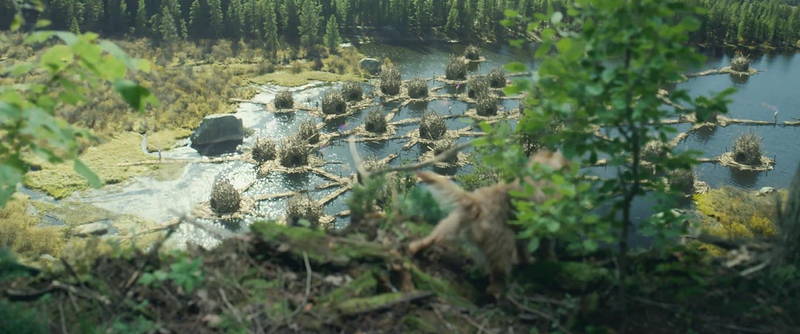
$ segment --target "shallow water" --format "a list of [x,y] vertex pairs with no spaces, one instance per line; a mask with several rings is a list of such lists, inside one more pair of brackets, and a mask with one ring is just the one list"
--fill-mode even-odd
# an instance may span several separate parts
[[[84,201],[115,212],[134,214],[153,221],[165,222],[188,213],[199,204],[208,200],[213,182],[217,177],[226,176],[239,188],[252,184],[244,194],[250,196],[309,190],[314,198],[321,198],[336,189],[314,190],[316,186],[329,183],[328,179],[312,173],[289,175],[274,173],[258,178],[255,166],[241,160],[221,163],[194,162],[186,165],[176,180],[160,180],[153,177],[140,177],[121,184],[75,194],[69,199]],[[770,120],[775,109],[779,111],[779,122],[800,116],[800,55],[759,55],[751,66],[762,71],[745,82],[735,82],[727,74],[692,79],[679,85],[694,95],[704,94],[733,86],[738,89],[730,108],[732,117],[762,120]],[[800,159],[800,151],[797,140],[800,128],[763,126],[759,127],[733,125],[710,132],[694,133],[678,147],[704,151],[708,158],[723,153],[736,136],[749,130],[763,136],[767,153],[778,160],[774,171],[758,173],[739,173],[720,166],[705,164],[695,169],[699,178],[713,186],[732,185],[751,189],[764,186],[787,187]],[[368,56],[391,59],[400,69],[404,79],[441,75],[450,53],[460,53],[464,46],[439,43],[406,45],[365,45],[360,48]],[[302,111],[287,115],[266,113],[262,104],[241,103],[236,114],[256,134],[244,140],[243,149],[252,146],[257,136],[280,140],[293,134],[301,122],[308,119],[320,122],[319,118]],[[361,142],[357,146],[363,158],[381,159],[392,153],[400,154],[390,165],[414,162],[425,149],[418,145],[407,150],[401,149],[406,139],[380,142]],[[443,115],[464,113],[471,106],[464,102],[442,98],[423,103],[413,103],[402,108],[393,121],[419,117],[426,111],[434,111]],[[323,168],[334,175],[347,176],[354,172],[351,154],[342,138],[319,150],[319,154],[328,163]],[[284,214],[286,199],[259,202],[253,214],[241,221],[208,221],[204,223],[231,230],[239,230],[255,219],[280,219]],[[529,59],[532,52],[515,50],[509,47],[483,49],[483,54],[488,60],[472,69],[480,74],[509,62]],[[369,110],[378,108],[387,112],[399,106],[393,102],[368,108],[348,118],[326,125],[322,131],[331,132],[349,129],[360,125]],[[315,106],[322,93],[337,86],[329,84],[314,84],[292,89],[297,103]],[[179,239],[212,246],[214,237],[192,226],[183,226],[179,231]],[[162,153],[162,157],[172,159],[204,159],[192,149],[186,146]],[[253,101],[270,104],[281,87],[263,86]],[[709,52],[709,61],[699,70],[719,67],[729,62],[729,54]],[[333,215],[346,209],[347,194],[335,199],[325,207],[325,214]],[[649,214],[652,200],[639,200],[634,215],[641,220]],[[449,129],[458,129],[473,125],[469,118],[446,119]],[[398,126],[398,135],[418,130],[416,125]],[[502,100],[503,109],[509,110],[518,106],[518,101]],[[536,65],[531,61],[523,61],[530,69]],[[612,173],[606,169],[598,169],[599,174]],[[338,219],[338,225],[346,224],[347,219]],[[467,171],[468,166],[450,172]],[[442,84],[429,82],[429,88]],[[679,125],[679,129],[686,130],[688,125]],[[365,85],[369,93],[372,86]]]

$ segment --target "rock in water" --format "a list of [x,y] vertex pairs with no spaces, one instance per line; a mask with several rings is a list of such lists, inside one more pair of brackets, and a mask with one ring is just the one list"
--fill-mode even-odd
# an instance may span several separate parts
[[772,187],[763,187],[758,191],[757,195],[760,196],[765,196],[772,193],[776,192],[776,189]]
[[99,222],[94,222],[96,223],[91,223],[78,226],[74,228],[73,233],[76,236],[80,237],[97,236],[106,234],[108,231],[108,227],[106,224]]
[[359,61],[359,65],[361,69],[371,74],[376,74],[381,71],[380,70],[381,66],[381,62],[377,59],[373,58],[363,58]]
[[200,126],[196,129],[191,137],[192,147],[204,155],[216,155],[235,151],[237,146],[242,144],[245,135],[242,120],[232,115],[226,114],[221,114],[217,115],[210,115],[204,118]]

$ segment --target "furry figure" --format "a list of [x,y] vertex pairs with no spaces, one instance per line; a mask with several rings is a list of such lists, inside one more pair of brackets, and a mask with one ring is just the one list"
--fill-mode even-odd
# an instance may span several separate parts
[[[411,254],[415,254],[420,251],[442,241],[453,239],[462,234],[479,248],[486,258],[490,280],[489,292],[496,297],[502,293],[504,282],[513,268],[526,254],[518,249],[515,234],[508,222],[513,216],[513,208],[510,191],[521,188],[520,181],[509,183],[500,183],[478,189],[472,192],[467,192],[445,177],[431,172],[418,172],[417,176],[424,182],[433,186],[441,195],[455,204],[455,208],[449,215],[439,222],[433,231],[424,238],[411,242],[408,247]],[[558,171],[569,163],[561,154],[547,151],[540,151],[531,158],[529,167],[536,163],[546,165]],[[545,200],[545,194],[538,189],[531,200],[541,202]],[[541,183],[525,178],[524,182],[531,184],[536,188],[541,188]]]

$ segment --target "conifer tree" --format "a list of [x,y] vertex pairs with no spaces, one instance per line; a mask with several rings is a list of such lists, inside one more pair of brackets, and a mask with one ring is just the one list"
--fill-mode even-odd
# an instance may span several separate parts
[[332,52],[334,53],[341,41],[337,20],[335,15],[331,15],[326,26],[326,32],[324,38],[324,45]]
[[299,29],[301,45],[305,47],[312,47],[317,43],[319,31],[320,31],[319,20],[321,13],[321,8],[317,0],[303,0],[300,15],[300,24]]
[[161,38],[161,40],[168,42],[173,42],[177,41],[181,39],[178,29],[172,15],[170,14],[170,10],[167,6],[163,7],[160,15],[159,16],[160,20],[158,28]]
[[242,37],[243,19],[243,11],[242,4],[241,0],[231,0],[228,6],[225,18],[225,26],[227,30],[227,37],[234,39],[238,39]]
[[194,0],[190,6],[189,17],[189,35],[194,38],[202,38],[208,36],[207,32],[209,25],[209,9],[205,0]]
[[264,0],[264,17],[263,24],[265,49],[269,52],[270,56],[274,58],[278,49],[278,29],[276,19],[276,10],[274,1],[270,0]]
[[458,3],[458,0],[450,0],[450,7],[447,18],[445,29],[448,35],[452,37],[456,36],[460,33],[461,29],[461,20]]
[[209,22],[208,22],[210,31],[209,36],[214,38],[218,38],[224,36],[224,31],[223,14],[220,0],[208,0],[209,12]]
[[84,30],[91,31],[98,31],[102,28],[100,25],[103,17],[103,13],[104,9],[102,0],[86,0],[83,4],[83,24]]
[[135,28],[136,34],[143,36],[148,35],[149,31],[148,26],[148,20],[147,13],[146,4],[145,0],[138,0],[137,9],[135,19]]
[[281,13],[282,34],[287,40],[296,41],[299,39],[299,28],[300,22],[299,17],[298,2],[303,0],[284,0],[281,5],[280,9]]

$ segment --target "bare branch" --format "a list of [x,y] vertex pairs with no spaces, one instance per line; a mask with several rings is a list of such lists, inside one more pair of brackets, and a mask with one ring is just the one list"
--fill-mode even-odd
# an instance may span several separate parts
[[394,167],[389,167],[375,170],[370,172],[364,169],[362,161],[356,149],[354,137],[350,136],[349,141],[351,154],[356,165],[356,168],[362,177],[366,178],[372,175],[378,175],[392,172],[409,171],[418,170],[437,163],[444,161],[461,151],[473,145],[473,141],[469,141],[455,146],[428,160],[419,163]]

